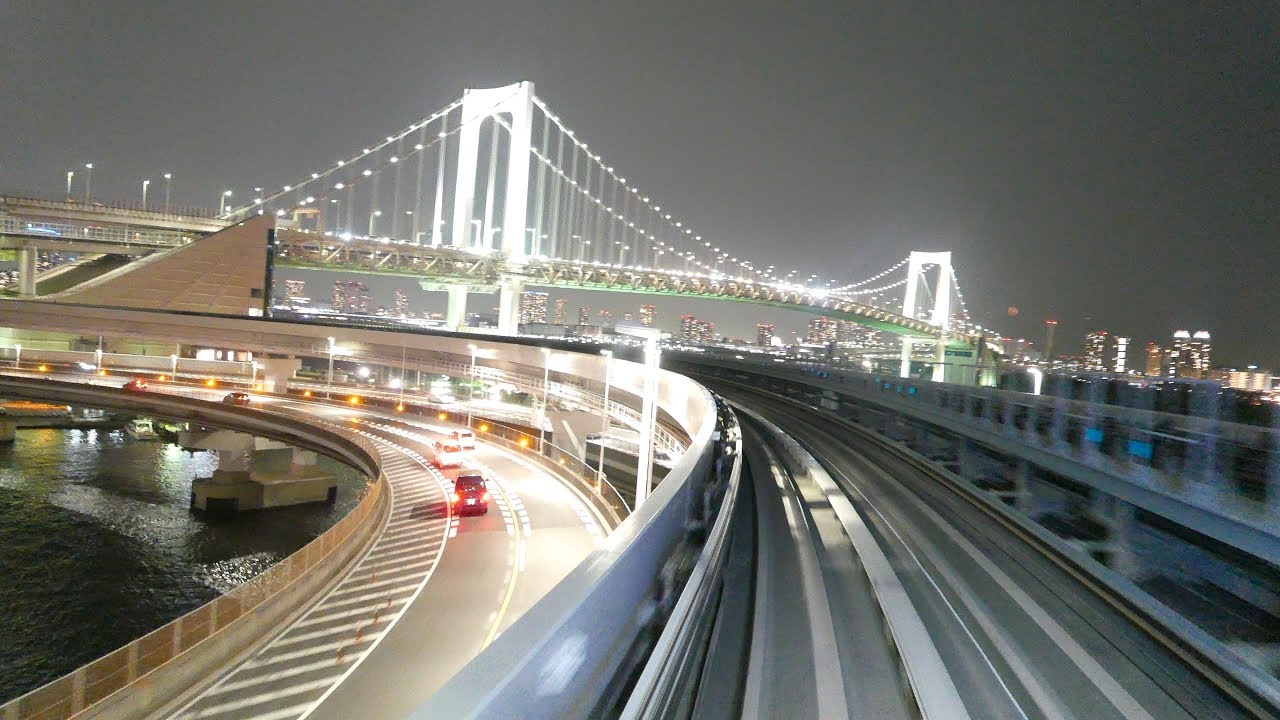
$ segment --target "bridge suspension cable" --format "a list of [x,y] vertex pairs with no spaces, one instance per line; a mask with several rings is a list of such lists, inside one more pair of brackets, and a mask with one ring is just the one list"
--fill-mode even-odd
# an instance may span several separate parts
[[910,259],[909,256],[902,259],[894,265],[870,277],[860,281],[831,289],[831,292],[838,294],[861,294],[859,293],[849,293],[851,291],[882,279],[906,265]]
[[[890,281],[908,259],[859,281],[842,285],[812,275],[804,281],[771,265],[764,268],[705,237],[627,179],[572,131],[526,83],[503,88],[476,90],[350,156],[226,213],[228,219],[269,212],[289,220],[295,228],[348,240],[356,238],[434,246],[447,244],[484,253],[497,249],[534,261],[555,260],[602,266],[624,273],[658,270],[705,277],[715,283],[729,279],[772,284],[785,291],[848,299],[872,296],[906,285],[907,279]],[[457,169],[453,183],[446,175]]]

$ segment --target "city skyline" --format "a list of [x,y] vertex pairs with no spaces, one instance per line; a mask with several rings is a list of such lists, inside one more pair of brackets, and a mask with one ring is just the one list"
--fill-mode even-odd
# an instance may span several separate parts
[[[1273,144],[1279,133],[1280,15],[1216,7],[1144,8],[1123,15],[1101,7],[1063,6],[1050,24],[996,7],[869,10],[831,6],[791,15],[780,8],[726,18],[714,8],[675,6],[689,20],[673,26],[658,9],[566,4],[547,9],[539,33],[529,33],[523,12],[497,13],[473,5],[408,7],[391,27],[374,26],[375,12],[324,2],[301,13],[287,3],[252,9],[256,22],[228,34],[200,20],[198,8],[167,7],[139,25],[108,7],[11,6],[3,12],[12,43],[10,76],[21,79],[0,122],[4,136],[24,139],[0,148],[0,176],[8,188],[62,194],[65,175],[93,162],[95,196],[136,200],[147,177],[154,197],[163,173],[172,173],[173,203],[217,208],[224,189],[243,199],[256,186],[280,185],[342,148],[357,147],[456,97],[462,87],[498,86],[524,77],[620,169],[710,238],[755,261],[852,282],[893,264],[910,249],[952,250],[976,321],[1016,337],[1040,338],[1044,319],[1060,320],[1062,337],[1080,338],[1097,320],[1137,338],[1161,338],[1178,327],[1210,327],[1224,361],[1280,366],[1280,337],[1262,332],[1280,308],[1280,288],[1269,271],[1280,263],[1280,161]],[[491,41],[478,46],[450,36],[426,44],[413,41],[411,27],[484,26]],[[578,42],[596,22],[630,28],[606,54]],[[354,59],[320,51],[362,31],[385,39]],[[312,83],[281,79],[320,78],[345,99],[318,112]],[[750,325],[757,308],[730,305],[719,313],[721,325]],[[122,45],[134,48],[110,74],[100,74],[100,60]],[[266,44],[276,48],[269,73],[250,60]],[[192,76],[202,79],[202,102],[171,102],[189,93]],[[648,37],[663,37],[682,51],[655,55]],[[269,95],[271,114],[244,113]],[[224,51],[196,56],[187,50],[213,43]],[[758,37],[770,37],[771,54],[755,53]],[[746,118],[725,132],[725,117]],[[81,122],[88,107],[99,122]],[[42,39],[63,38],[56,50]]]
[[[761,317],[765,317],[784,343],[805,342],[822,344],[829,341],[858,342],[851,332],[875,333],[871,329],[851,323],[789,310],[758,306],[758,314],[749,318],[727,317],[721,314],[725,304],[711,300],[649,296],[642,294],[534,288],[525,292],[545,295],[538,306],[547,323],[553,321],[553,308],[562,307],[566,316],[564,324],[600,325],[600,311],[608,311],[615,323],[631,313],[635,321],[644,324],[646,306],[654,308],[655,326],[678,339],[681,329],[680,316],[687,314],[711,321],[717,337],[735,338],[751,342],[757,337]],[[346,272],[288,268],[277,270],[277,291],[283,300],[288,284],[304,281],[307,288],[319,287],[318,282],[330,288],[336,278],[348,279],[359,277],[370,293],[369,309],[382,307],[390,311],[397,306],[397,291],[404,291],[405,306],[420,317],[426,312],[442,313],[445,308],[445,293],[419,290],[411,278],[386,275],[358,275]],[[1097,329],[1113,343],[1106,346],[1095,369],[1114,373],[1116,359],[1114,338],[1123,338],[1126,346],[1125,371],[1145,368],[1145,355],[1139,356],[1138,351],[1153,343],[1159,345],[1166,358],[1161,362],[1167,368],[1172,339],[1179,328],[1175,327],[1158,336],[1142,338]],[[1088,332],[1077,341],[1057,335],[1053,358],[1086,358]],[[1044,338],[1010,338],[1008,359],[1016,359],[1024,346],[1029,346],[1037,353],[1044,352]],[[468,305],[468,313],[489,313],[497,306],[497,295],[473,294]],[[1271,366],[1254,358],[1213,362],[1212,368],[1243,369],[1252,366],[1272,370]],[[568,322],[580,319],[579,311],[583,306],[588,310],[587,322]],[[831,336],[826,340],[814,337],[815,326]]]

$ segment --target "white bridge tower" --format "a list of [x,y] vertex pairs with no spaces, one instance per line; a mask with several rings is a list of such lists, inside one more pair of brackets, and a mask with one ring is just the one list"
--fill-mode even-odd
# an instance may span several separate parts
[[[934,305],[928,322],[940,329],[936,347],[936,360],[933,366],[932,380],[940,382],[945,379],[946,337],[950,324],[950,304],[952,271],[951,252],[934,252],[912,251],[909,256],[907,281],[902,314],[909,318],[915,319],[920,280],[926,264],[938,267],[938,279],[933,293]],[[903,379],[909,376],[913,342],[911,337],[903,336],[900,375]]]

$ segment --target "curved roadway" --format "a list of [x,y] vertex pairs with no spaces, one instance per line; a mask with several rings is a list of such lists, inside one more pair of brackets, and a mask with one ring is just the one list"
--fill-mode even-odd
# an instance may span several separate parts
[[[372,441],[380,453],[391,491],[391,509],[385,526],[360,558],[291,624],[181,705],[168,710],[167,717],[232,719],[343,718],[406,716],[507,627],[605,539],[606,523],[587,501],[546,470],[510,451],[482,442],[469,454],[468,463],[483,470],[493,496],[488,515],[459,517],[451,514],[445,499],[456,471],[436,469],[427,446],[453,428],[371,410],[263,397],[258,407],[355,431]],[[158,386],[162,390],[205,399],[219,399],[226,391]],[[114,381],[68,375],[68,379],[111,385]]]

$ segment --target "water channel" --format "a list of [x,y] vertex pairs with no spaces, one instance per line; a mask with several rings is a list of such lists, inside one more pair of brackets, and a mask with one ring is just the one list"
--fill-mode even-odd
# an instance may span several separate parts
[[[191,479],[212,474],[217,462],[213,452],[187,452],[170,443],[135,440],[119,430],[20,429],[13,444],[0,444],[0,639],[0,703],[21,695],[115,649],[218,596],[292,553],[337,521],[360,500],[366,484],[359,473],[324,457],[318,463],[339,478],[337,502],[246,513],[213,523],[189,511]],[[258,460],[268,466],[289,463],[288,449],[261,454]]]

